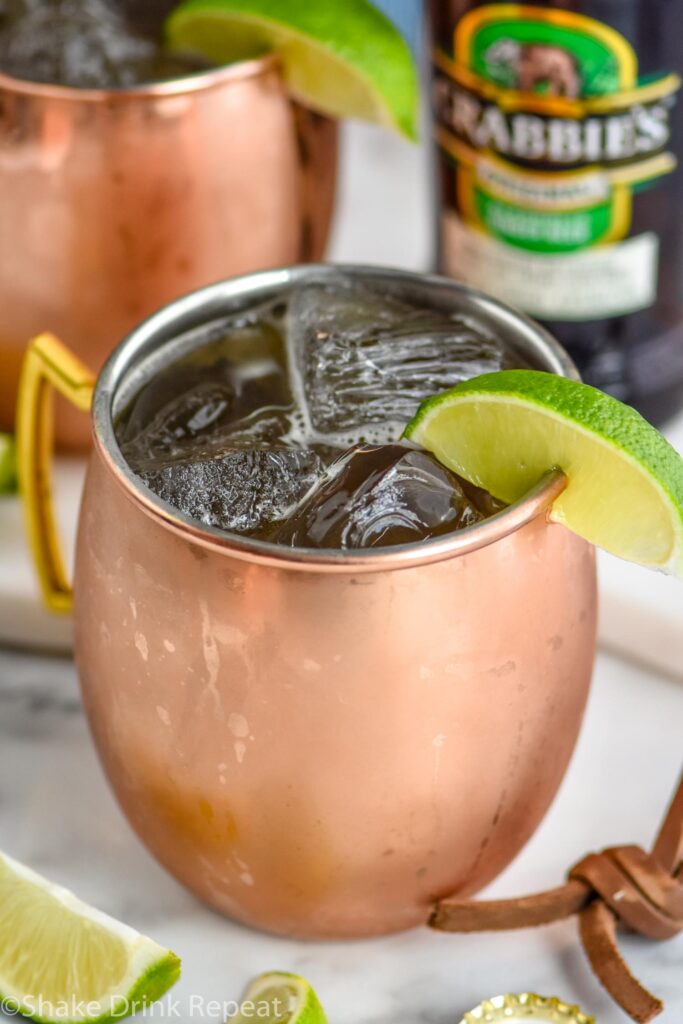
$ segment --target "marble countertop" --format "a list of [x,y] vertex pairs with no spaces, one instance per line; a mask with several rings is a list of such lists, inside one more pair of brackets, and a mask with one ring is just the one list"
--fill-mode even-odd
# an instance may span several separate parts
[[[221,1019],[207,1012],[208,1001],[233,1001],[252,976],[266,969],[288,969],[304,975],[316,986],[333,1024],[393,1024],[398,1020],[423,1024],[456,1024],[463,1012],[495,993],[530,989],[578,1003],[601,1024],[623,1024],[626,1020],[593,978],[578,944],[576,923],[568,921],[534,931],[495,935],[459,936],[436,934],[424,928],[385,939],[343,943],[306,943],[264,936],[217,916],[181,889],[149,856],[123,820],[101,772],[80,705],[75,671],[70,661],[0,651],[0,844],[7,852],[178,952],[184,963],[183,979],[153,1016],[155,1020]],[[683,686],[605,655],[599,656],[584,731],[558,800],[530,844],[488,892],[499,895],[525,894],[560,882],[567,867],[590,849],[621,842],[651,842],[680,768],[683,725]],[[664,944],[624,936],[621,945],[632,968],[667,1004],[660,1024],[679,1024],[683,1018],[683,935]]]

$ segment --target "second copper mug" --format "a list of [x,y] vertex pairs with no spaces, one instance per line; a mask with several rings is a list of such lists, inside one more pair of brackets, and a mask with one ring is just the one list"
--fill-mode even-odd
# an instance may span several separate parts
[[[159,861],[193,892],[226,915],[273,932],[313,937],[361,936],[400,930],[426,921],[432,900],[453,893],[472,894],[498,874],[531,836],[555,795],[573,749],[584,710],[595,649],[595,579],[593,549],[547,515],[564,482],[552,473],[521,501],[480,525],[420,544],[368,551],[308,551],[291,549],[203,527],[153,495],[128,468],[115,439],[114,418],[180,335],[314,280],[334,283],[337,269],[323,266],[269,271],[214,285],[169,305],[130,334],[116,350],[96,382],[53,338],[37,339],[26,358],[20,413],[20,453],[26,510],[46,594],[54,608],[69,609],[72,599],[45,501],[49,385],[59,387],[84,411],[92,406],[93,446],[82,505],[74,582],[75,651],[87,716],[105,770],[129,822]],[[515,349],[524,362],[570,376],[574,368],[558,345],[536,325],[489,298],[444,280],[379,269],[344,268],[345,273],[383,293],[462,314]]]
[[[75,352],[98,370],[120,338],[144,317],[179,295],[228,276],[266,267],[323,257],[332,210],[336,167],[336,124],[295,105],[287,95],[276,57],[267,57],[176,80],[127,90],[103,91],[37,84],[0,75],[0,428],[12,431],[20,363],[30,337],[48,330],[68,339]],[[59,410],[58,438],[63,447],[85,447],[89,436],[83,421],[64,405]]]

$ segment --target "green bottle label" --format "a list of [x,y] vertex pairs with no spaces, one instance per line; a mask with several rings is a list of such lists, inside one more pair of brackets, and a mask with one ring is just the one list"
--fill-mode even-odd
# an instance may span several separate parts
[[[529,255],[530,278],[538,287],[545,257],[554,257],[546,275],[549,295],[516,302],[538,315],[583,318],[642,308],[654,301],[658,240],[644,235],[617,246],[630,233],[633,194],[675,170],[676,160],[670,149],[670,116],[681,82],[675,73],[639,78],[637,56],[628,41],[611,27],[570,11],[498,2],[476,8],[457,22],[451,55],[440,49],[434,54],[437,139],[453,172],[450,222],[443,226],[447,265],[457,276],[477,275],[474,283],[512,299],[529,284],[517,279],[523,265],[511,263],[512,253]],[[590,286],[584,304],[570,303],[559,275],[579,268],[569,284]],[[587,262],[558,263],[558,258],[593,253]],[[619,278],[624,284],[623,293],[601,299],[598,290],[619,291]],[[610,264],[600,247],[615,247],[615,260]],[[625,279],[640,279],[635,293]],[[481,236],[503,247],[488,249]],[[479,233],[479,246],[468,234]]]

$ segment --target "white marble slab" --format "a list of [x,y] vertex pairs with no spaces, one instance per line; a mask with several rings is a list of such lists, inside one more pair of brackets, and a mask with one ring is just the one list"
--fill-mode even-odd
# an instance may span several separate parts
[[[0,500],[0,643],[53,652],[70,652],[72,642],[72,624],[69,616],[52,614],[44,607],[26,537],[20,500],[17,496],[1,495]],[[68,565],[72,566],[75,543],[75,535],[86,460],[75,458],[60,458],[55,468],[54,489],[57,516],[63,545],[64,556]]]
[[[600,638],[602,645],[629,658],[641,661],[659,671],[683,680],[683,586],[680,581],[660,575],[600,553],[599,558],[600,588]],[[665,433],[678,450],[683,454],[683,415],[665,429]]]
[[[0,652],[0,847],[55,880],[77,890],[81,896],[175,949],[184,961],[183,979],[172,994],[178,1005],[166,1001],[153,1019],[165,1022],[218,1019],[197,1011],[198,1000],[235,1000],[250,977],[264,970],[280,968],[303,974],[316,986],[334,1024],[457,1024],[462,1013],[486,997],[505,991],[535,990],[579,1003],[602,1024],[625,1024],[625,1019],[594,980],[579,948],[573,921],[515,934],[461,936],[435,934],[426,928],[385,939],[359,942],[312,944],[268,937],[232,923],[201,906],[157,866],[128,828],[103,779],[81,710],[74,670],[68,661]],[[620,842],[650,843],[681,766],[683,723],[683,687],[606,656],[600,656],[583,736],[558,800],[529,846],[489,891],[497,895],[528,893],[560,882],[566,869],[589,849]],[[683,936],[662,945],[626,936],[621,945],[633,970],[668,1003],[660,1024],[679,1024],[683,1018]]]

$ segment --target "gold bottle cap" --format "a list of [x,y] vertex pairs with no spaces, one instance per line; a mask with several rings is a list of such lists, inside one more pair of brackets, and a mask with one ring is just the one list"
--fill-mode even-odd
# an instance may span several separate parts
[[499,995],[483,1002],[464,1016],[459,1024],[516,1024],[526,1024],[530,1021],[552,1024],[595,1024],[594,1018],[587,1015],[577,1006],[568,1004],[555,997],[545,997],[532,993]]

